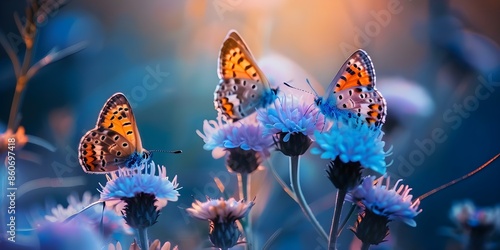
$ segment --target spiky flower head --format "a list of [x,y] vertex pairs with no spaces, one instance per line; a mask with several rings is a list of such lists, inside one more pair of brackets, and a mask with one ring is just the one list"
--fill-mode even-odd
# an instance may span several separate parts
[[264,135],[263,130],[263,126],[252,119],[246,118],[236,122],[223,122],[220,112],[216,120],[204,121],[203,129],[203,133],[197,130],[197,134],[204,140],[205,144],[203,147],[206,150],[212,150],[213,158],[219,158],[225,155],[227,156],[227,167],[232,171],[240,173],[250,173],[257,169],[264,159],[270,156],[270,150],[273,142],[271,135]]
[[315,135],[317,147],[312,148],[311,153],[320,155],[321,159],[327,159],[334,160],[338,157],[343,163],[354,162],[359,162],[363,168],[371,169],[381,174],[385,174],[387,165],[384,158],[391,153],[384,151],[384,147],[385,143],[382,139],[383,133],[379,127],[371,126],[357,118],[351,118],[338,120],[329,130],[324,132],[316,131]]
[[350,190],[359,184],[361,180],[361,176],[362,168],[359,162],[350,162],[344,163],[337,157],[336,159],[331,161],[327,166],[328,166],[327,172],[327,176],[332,183],[337,189],[342,190],[348,191]]
[[394,186],[390,187],[390,177],[383,176],[377,179],[373,176],[366,176],[362,181],[362,183],[356,187],[347,195],[346,199],[357,204],[362,210],[369,210],[374,214],[387,217],[389,221],[398,220],[403,222],[415,228],[416,224],[414,219],[422,210],[418,208],[421,200],[416,200],[412,201],[413,196],[410,194],[411,188],[407,185],[400,185],[401,180],[397,181]]
[[106,176],[108,181],[105,186],[101,186],[101,201],[106,201],[107,205],[112,206],[123,214],[125,219],[130,226],[136,228],[146,228],[156,223],[159,215],[159,210],[165,206],[168,201],[177,201],[179,196],[177,179],[176,175],[171,183],[167,176],[165,167],[156,166],[152,162],[142,170],[122,168]]
[[242,219],[249,211],[254,204],[253,201],[246,202],[242,200],[241,201],[237,201],[233,198],[226,200],[222,198],[218,199],[209,199],[208,197],[207,201],[203,202],[197,200],[193,203],[191,208],[187,208],[186,211],[193,217],[202,220],[209,220],[209,224],[210,228],[209,237],[213,245],[218,248],[227,249],[236,245],[241,234],[236,224],[236,220]]
[[273,136],[277,148],[284,154],[290,156],[295,156],[304,154],[312,143],[312,138],[315,131],[324,129],[326,120],[314,104],[307,104],[300,99],[290,95],[279,98],[271,105],[266,109],[257,110],[257,118],[265,127],[264,134],[268,134]]

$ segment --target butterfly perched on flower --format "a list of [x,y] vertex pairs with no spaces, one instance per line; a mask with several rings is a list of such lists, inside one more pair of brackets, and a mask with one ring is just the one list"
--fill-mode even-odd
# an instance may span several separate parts
[[82,138],[79,147],[79,160],[82,167],[85,172],[98,174],[111,172],[123,167],[128,168],[140,167],[151,161],[151,153],[142,147],[141,140],[131,106],[126,97],[121,93],[116,93],[107,100],[101,111],[95,128],[87,132]]
[[228,120],[237,121],[255,112],[257,108],[262,108],[267,106],[273,102],[277,96],[278,89],[272,89],[270,83],[262,71],[258,66],[248,47],[238,33],[234,30],[230,30],[223,43],[219,54],[218,65],[218,76],[220,81],[215,90],[214,95],[214,101],[215,109],[221,112]]
[[325,116],[334,119],[342,116],[347,117],[357,116],[371,125],[380,126],[385,122],[386,113],[386,102],[384,98],[375,86],[375,72],[373,64],[367,53],[363,50],[359,49],[348,58],[330,84],[324,97],[317,96],[315,102]]

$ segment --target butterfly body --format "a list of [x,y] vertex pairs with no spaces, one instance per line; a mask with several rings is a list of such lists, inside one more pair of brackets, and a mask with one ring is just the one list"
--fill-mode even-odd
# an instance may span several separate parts
[[89,131],[82,137],[79,147],[79,160],[85,173],[106,173],[118,170],[120,168],[133,168],[140,167],[151,162],[151,153],[142,147],[141,139],[130,104],[124,95],[120,93],[116,93],[107,100],[100,114],[95,128]]
[[349,57],[332,81],[329,86],[324,97],[316,96],[315,103],[323,114],[330,119],[337,119],[341,117],[358,117],[371,125],[380,126],[385,122],[386,113],[386,102],[382,95],[375,87],[375,72],[372,61],[366,52],[362,50],[358,50]]
[[256,109],[265,107],[272,103],[277,97],[278,89],[271,88],[269,82],[263,73],[257,65],[248,47],[236,31],[231,30],[224,41],[219,55],[218,74],[220,80],[214,92],[214,107],[230,120],[236,121],[252,114]]

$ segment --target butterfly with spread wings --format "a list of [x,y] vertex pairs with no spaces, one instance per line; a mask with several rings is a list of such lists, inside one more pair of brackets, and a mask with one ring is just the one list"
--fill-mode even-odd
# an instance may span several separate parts
[[366,52],[360,49],[355,52],[348,58],[330,84],[324,97],[317,96],[315,102],[325,116],[329,118],[334,119],[342,116],[347,117],[357,116],[369,124],[379,127],[384,123],[387,112],[386,107],[386,101],[379,91],[375,87],[375,71],[372,61]]
[[79,145],[79,160],[83,170],[87,173],[99,174],[112,172],[122,168],[139,168],[151,161],[151,153],[142,147],[141,140],[131,106],[126,97],[121,93],[116,93],[108,99],[101,111],[95,128],[89,131],[83,136]]
[[247,45],[236,31],[230,30],[223,43],[220,52],[218,62],[218,74],[220,81],[215,90],[214,95],[214,101],[215,109],[221,112],[228,120],[237,121],[254,113],[256,109],[266,107],[277,98],[278,88],[272,89],[270,83],[262,71],[258,66]]

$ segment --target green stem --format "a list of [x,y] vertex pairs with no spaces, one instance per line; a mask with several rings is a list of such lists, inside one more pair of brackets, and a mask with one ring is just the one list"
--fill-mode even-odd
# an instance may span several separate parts
[[137,234],[138,236],[140,249],[144,250],[148,250],[149,248],[148,237],[147,232],[147,228],[137,228]]
[[370,244],[368,243],[363,242],[360,250],[369,250],[370,246]]
[[337,249],[336,248],[336,244],[340,219],[340,217],[342,209],[346,194],[347,193],[345,189],[338,189],[337,191],[336,204],[331,226],[328,247],[328,249],[333,250]]
[[356,207],[356,206],[357,205],[353,204],[350,209],[347,216],[346,217],[343,222],[340,226],[337,233],[337,237],[339,237],[346,224],[348,223],[348,221],[353,214]]
[[307,218],[311,223],[320,236],[326,241],[328,241],[328,237],[324,230],[316,219],[313,213],[307,203],[303,195],[300,184],[299,175],[299,164],[300,156],[290,156],[290,176],[291,186],[297,198],[297,201],[303,212]]
[[[249,174],[245,173],[238,173],[237,177],[238,179],[239,195],[240,199],[244,200],[247,203],[250,195],[251,187],[250,177]],[[250,215],[251,213],[249,212],[244,219],[243,228],[245,233],[246,239],[246,249],[252,249],[252,238],[251,219]]]
[[247,181],[248,183],[248,174],[244,173],[239,173],[237,174],[239,193],[239,199],[247,201],[247,195],[248,191],[247,190],[248,186]]

